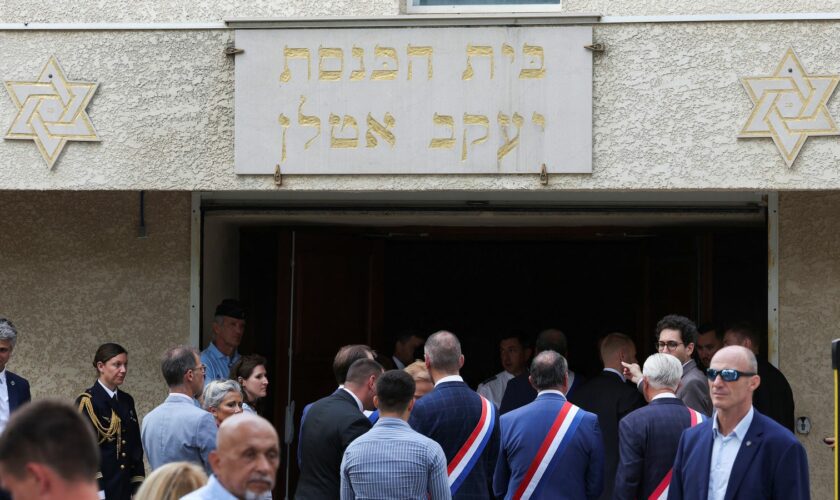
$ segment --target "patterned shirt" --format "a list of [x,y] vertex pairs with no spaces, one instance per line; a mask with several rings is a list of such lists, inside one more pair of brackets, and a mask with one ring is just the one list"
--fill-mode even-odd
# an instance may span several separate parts
[[341,500],[368,499],[451,499],[451,494],[447,482],[447,464],[443,450],[436,442],[416,432],[404,421],[397,418],[381,417],[372,429],[352,442],[345,451],[341,466]]
[[223,353],[211,342],[207,348],[201,352],[200,358],[202,363],[206,366],[205,381],[205,385],[214,380],[228,380],[231,368],[240,358],[240,354],[236,351],[229,357]]

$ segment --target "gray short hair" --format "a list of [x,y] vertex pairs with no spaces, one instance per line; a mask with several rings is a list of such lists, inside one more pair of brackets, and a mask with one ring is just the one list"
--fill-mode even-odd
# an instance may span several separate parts
[[0,340],[8,340],[13,348],[16,343],[17,331],[14,325],[11,321],[4,317],[0,317]]
[[531,363],[530,376],[532,383],[536,386],[537,390],[542,390],[560,387],[566,384],[568,371],[567,361],[562,355],[552,350],[546,350],[537,355]]
[[161,368],[164,379],[169,387],[175,387],[184,383],[184,376],[190,370],[196,368],[196,364],[195,357],[199,355],[198,351],[193,347],[185,345],[180,345],[168,349],[163,355],[161,359]]
[[430,336],[427,340],[424,346],[424,353],[428,357],[430,365],[433,369],[449,372],[454,372],[460,370],[461,346],[459,340],[453,333],[446,331],[439,331]]
[[675,391],[679,385],[682,375],[683,369],[679,360],[674,356],[662,353],[657,353],[648,357],[644,364],[643,371],[644,376],[646,377],[651,388],[656,389],[670,389]]
[[228,393],[233,392],[241,394],[241,387],[235,380],[215,380],[208,383],[208,384],[204,389],[202,398],[203,400],[202,406],[204,409],[209,411],[210,408],[218,408]]

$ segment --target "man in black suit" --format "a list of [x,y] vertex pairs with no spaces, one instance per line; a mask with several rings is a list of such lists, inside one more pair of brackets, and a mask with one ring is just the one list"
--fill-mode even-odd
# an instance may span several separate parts
[[[7,370],[6,366],[10,359],[16,343],[17,331],[12,322],[6,318],[0,317],[0,434],[4,431],[12,413],[22,405],[29,402],[31,398],[29,384],[27,380]],[[0,488],[0,500],[8,500],[11,496]]]
[[[499,409],[500,415],[529,404],[537,398],[537,392],[529,382],[529,374],[527,370],[508,381]],[[564,333],[558,329],[553,328],[542,331],[538,336],[535,346],[535,355],[547,350],[554,351],[568,359],[568,347],[567,339]],[[571,398],[573,394],[584,382],[583,377],[568,369],[566,398]]]
[[[791,388],[783,373],[770,363],[758,358],[758,373],[761,383],[753,395],[753,405],[760,413],[771,418],[794,433],[794,402]],[[760,346],[760,339],[752,326],[744,321],[728,327],[724,335],[723,346],[739,345],[748,348],[758,357]]]
[[600,354],[604,367],[602,373],[588,381],[571,396],[570,402],[598,416],[599,424],[604,442],[605,462],[604,475],[606,479],[601,499],[613,499],[613,483],[617,468],[619,452],[618,439],[618,425],[620,420],[629,413],[645,405],[643,397],[634,385],[626,381],[622,373],[622,362],[636,363],[636,348],[632,339],[627,335],[620,333],[610,333],[600,342]]
[[371,359],[361,359],[354,362],[349,369],[343,388],[313,404],[307,414],[306,423],[301,432],[301,472],[295,496],[297,500],[336,498],[340,497],[340,465],[345,450],[350,443],[371,428],[371,423],[362,411],[375,409],[373,398],[376,393],[375,385],[378,378],[383,372],[382,365]]

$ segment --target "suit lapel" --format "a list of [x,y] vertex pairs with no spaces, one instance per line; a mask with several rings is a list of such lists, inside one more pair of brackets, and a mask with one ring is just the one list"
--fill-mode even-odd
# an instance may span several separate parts
[[698,456],[697,463],[705,465],[697,469],[700,475],[698,478],[699,484],[703,486],[701,490],[701,499],[708,499],[708,486],[710,478],[711,463],[711,459],[714,440],[714,436],[711,427],[709,423],[708,431],[704,430],[699,437]]
[[724,500],[732,500],[737,492],[739,487],[759,449],[762,441],[763,427],[759,419],[759,414],[756,412],[738,451],[730,475]]
[[6,383],[9,401],[9,407],[10,413],[16,410],[19,404],[18,391],[16,382],[12,373],[7,371],[6,374]]

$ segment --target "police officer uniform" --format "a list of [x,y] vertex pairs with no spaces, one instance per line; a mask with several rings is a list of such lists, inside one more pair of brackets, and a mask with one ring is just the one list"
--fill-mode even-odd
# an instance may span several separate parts
[[97,476],[100,491],[104,491],[106,500],[129,500],[144,479],[143,451],[140,436],[139,423],[133,399],[129,394],[118,390],[112,398],[98,380],[94,385],[79,396],[76,400],[80,413],[90,421],[96,434],[101,456],[99,472]]

